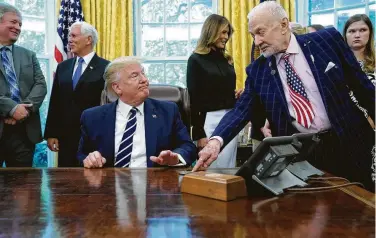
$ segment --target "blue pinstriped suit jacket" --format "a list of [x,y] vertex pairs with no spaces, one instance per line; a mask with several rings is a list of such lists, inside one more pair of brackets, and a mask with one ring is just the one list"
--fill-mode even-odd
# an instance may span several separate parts
[[[344,144],[363,143],[362,138],[369,136],[372,130],[363,114],[350,99],[348,86],[353,91],[360,104],[367,109],[373,120],[375,113],[375,88],[362,71],[354,55],[343,39],[339,32],[332,27],[318,32],[296,36],[298,42],[308,62],[315,79],[322,98],[333,130]],[[270,123],[273,136],[291,135],[297,131],[292,125],[292,119],[289,113],[286,100],[274,56],[267,58],[261,56],[246,69],[248,77],[246,81],[245,90],[233,110],[224,117],[215,130],[212,136],[219,136],[223,138],[225,145],[240,131],[249,120],[259,117],[267,118]],[[325,72],[326,68],[329,62],[333,62],[336,66]]]

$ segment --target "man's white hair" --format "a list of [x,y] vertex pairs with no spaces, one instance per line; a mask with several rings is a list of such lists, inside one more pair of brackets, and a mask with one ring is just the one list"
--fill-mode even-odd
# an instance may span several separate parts
[[250,11],[247,17],[250,21],[253,17],[261,12],[266,16],[272,16],[277,20],[281,20],[284,18],[288,18],[288,16],[285,10],[280,4],[275,1],[265,1],[259,4]]
[[104,75],[105,85],[104,87],[108,98],[110,102],[117,100],[118,96],[114,90],[113,91],[112,84],[119,81],[120,81],[120,73],[123,69],[129,65],[137,64],[142,65],[143,60],[141,58],[132,56],[123,56],[113,60],[113,61],[108,64],[105,70]]
[[91,36],[92,40],[92,48],[94,48],[98,41],[98,33],[94,26],[86,22],[76,22],[71,25],[71,28],[75,26],[80,26],[81,28],[81,34],[85,36]]

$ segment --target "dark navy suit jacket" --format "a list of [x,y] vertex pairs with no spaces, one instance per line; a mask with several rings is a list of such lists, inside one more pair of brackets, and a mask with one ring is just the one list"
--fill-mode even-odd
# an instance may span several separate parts
[[[374,119],[375,111],[375,87],[362,71],[354,55],[343,39],[339,32],[332,27],[318,32],[295,36],[301,48],[309,65],[318,87],[330,121],[332,129],[338,137],[343,145],[350,148],[354,156],[360,151],[362,155],[371,156],[369,141],[364,148],[364,138],[370,138],[372,131],[364,115],[356,106],[349,97],[349,88],[353,91],[361,106],[368,110],[370,116]],[[215,130],[212,136],[219,136],[224,138],[224,146],[238,133],[251,118],[258,117],[266,117],[269,121],[273,136],[282,136],[291,135],[298,132],[292,124],[293,117],[290,116],[280,77],[276,65],[276,60],[274,56],[268,58],[260,57],[247,68],[247,78],[244,92],[238,101],[234,109],[227,113]],[[325,72],[329,62],[333,62],[336,66]]]
[[[179,110],[176,104],[171,102],[160,101],[152,99],[146,99],[144,103],[144,112],[147,162],[147,166],[151,167],[155,166],[154,162],[150,160],[150,156],[158,156],[162,150],[171,150],[181,155],[189,166],[196,158],[196,148],[191,140],[186,128],[180,117]],[[103,157],[107,160],[105,166],[110,167],[114,165],[114,147],[115,127],[117,100],[115,102],[101,106],[85,110],[81,117],[81,137],[77,157],[81,163],[90,152],[99,151]]]
[[53,138],[59,139],[59,167],[65,167],[78,166],[76,156],[80,134],[80,120],[82,112],[86,109],[100,105],[101,94],[104,84],[103,74],[109,62],[95,54],[82,74],[75,88],[72,87],[72,79],[74,68],[77,58],[71,58],[60,63],[57,67],[52,89],[44,135],[44,139]]

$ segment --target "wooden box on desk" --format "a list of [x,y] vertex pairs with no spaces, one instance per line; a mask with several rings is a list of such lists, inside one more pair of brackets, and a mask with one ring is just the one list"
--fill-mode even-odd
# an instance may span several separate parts
[[182,180],[181,192],[188,193],[211,198],[226,201],[234,200],[234,199],[247,196],[247,192],[245,182],[243,178],[239,176],[215,173],[201,171],[197,172],[190,173],[184,176]]

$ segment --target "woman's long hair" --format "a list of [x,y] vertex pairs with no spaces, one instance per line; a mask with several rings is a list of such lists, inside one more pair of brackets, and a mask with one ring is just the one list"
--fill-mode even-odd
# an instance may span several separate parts
[[[232,26],[228,20],[224,17],[220,15],[214,14],[210,14],[212,15],[208,16],[203,25],[201,32],[201,34],[194,52],[200,54],[208,54],[211,50],[212,47],[215,46],[215,43],[219,37],[222,31],[227,27],[229,28],[228,37],[230,39],[234,31],[233,27]],[[223,50],[221,48],[221,50],[227,60],[232,61],[232,57]]]
[[371,73],[375,72],[375,60],[374,39],[374,31],[372,23],[370,19],[367,15],[363,14],[357,14],[352,16],[346,21],[343,32],[343,36],[347,44],[347,40],[346,33],[350,25],[354,23],[354,22],[363,21],[368,26],[370,34],[369,33],[369,37],[364,53],[364,68],[367,73]]

